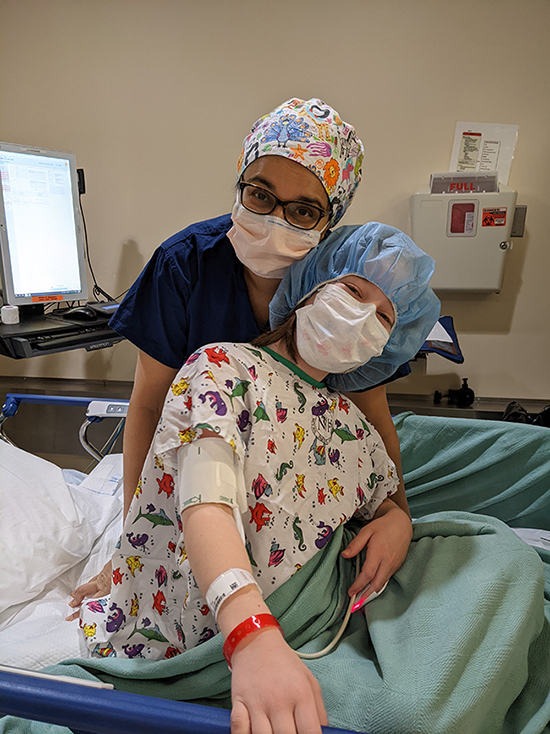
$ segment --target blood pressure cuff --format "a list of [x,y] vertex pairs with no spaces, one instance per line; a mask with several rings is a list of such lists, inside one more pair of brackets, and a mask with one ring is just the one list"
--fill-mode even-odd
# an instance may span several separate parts
[[206,437],[189,444],[183,445],[177,450],[179,506],[181,510],[196,504],[209,503],[225,504],[233,508],[239,505],[238,499],[240,479],[244,488],[244,480],[239,460],[235,455],[231,446],[221,438]]
[[233,511],[234,518],[241,536],[244,541],[244,532],[241,516],[247,509],[246,494],[242,464],[229,443],[218,437],[205,437],[197,441],[182,445],[177,451],[178,478],[177,487],[179,508],[181,512],[191,506],[208,503],[223,504],[229,506]]

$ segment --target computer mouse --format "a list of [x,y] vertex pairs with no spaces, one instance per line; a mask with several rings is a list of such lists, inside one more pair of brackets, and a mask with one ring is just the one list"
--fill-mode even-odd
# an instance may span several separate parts
[[96,311],[89,306],[81,306],[69,310],[63,314],[63,318],[72,320],[81,321],[92,321],[96,320],[98,315]]

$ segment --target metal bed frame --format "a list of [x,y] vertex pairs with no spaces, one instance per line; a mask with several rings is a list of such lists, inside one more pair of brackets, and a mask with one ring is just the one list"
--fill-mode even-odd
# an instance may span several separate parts
[[[86,407],[86,417],[79,430],[80,443],[89,454],[97,461],[101,461],[112,449],[123,428],[129,404],[129,400],[107,400],[99,398],[64,396],[54,396],[35,394],[13,393],[7,393],[5,402],[0,411],[0,439],[14,445],[4,431],[4,424],[8,418],[15,416],[21,403],[41,404],[63,406],[77,406]],[[98,449],[92,444],[87,435],[88,429],[93,423],[101,422],[105,418],[119,418],[117,425],[102,449]]]
[[[60,676],[54,676],[0,666],[0,716],[8,715],[67,727],[75,734],[149,734],[154,731],[170,734],[230,734],[230,714],[228,710],[202,705],[151,697],[114,690],[106,684]],[[0,411],[0,439],[13,445],[4,432],[4,422],[16,414],[21,403],[28,403],[86,407],[86,417],[79,430],[80,443],[96,461],[100,461],[112,448],[124,425],[129,400],[108,400],[85,397],[67,397],[12,393],[8,393],[4,404]],[[105,418],[118,418],[117,426],[103,447],[99,449],[92,445],[87,435],[89,426]],[[355,734],[349,730],[323,726],[324,734]]]

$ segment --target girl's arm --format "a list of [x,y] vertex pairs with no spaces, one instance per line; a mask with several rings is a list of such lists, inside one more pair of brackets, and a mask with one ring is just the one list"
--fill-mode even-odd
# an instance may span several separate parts
[[[321,726],[328,724],[319,684],[313,675],[286,643],[276,628],[265,628],[249,635],[237,646],[231,659],[232,671],[232,703],[231,726],[232,734],[245,734],[267,731],[277,734],[321,734]],[[204,597],[212,582],[222,573],[234,567],[251,571],[248,555],[229,507],[221,504],[200,504],[185,509],[182,514],[183,531],[186,550],[193,574]],[[224,601],[219,609],[217,621],[224,639],[240,623],[254,614],[270,613],[256,586],[251,585],[241,589]]]
[[368,593],[380,591],[388,580],[398,569],[402,565],[412,538],[412,526],[409,515],[404,512],[393,500],[393,495],[381,503],[372,520],[362,527],[356,536],[342,553],[345,558],[354,558],[366,545],[366,559],[359,574],[347,592],[352,596],[368,584],[372,585]]

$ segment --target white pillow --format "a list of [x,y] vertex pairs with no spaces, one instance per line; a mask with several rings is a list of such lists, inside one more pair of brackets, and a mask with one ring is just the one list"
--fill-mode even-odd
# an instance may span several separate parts
[[[87,491],[84,487],[68,486],[59,467],[47,461],[8,444],[0,440],[0,614],[11,606],[30,600],[42,591],[47,584],[88,555],[96,539],[102,533],[110,518],[114,517],[121,509],[120,493],[113,495]],[[113,462],[113,457],[108,457],[108,461]]]

